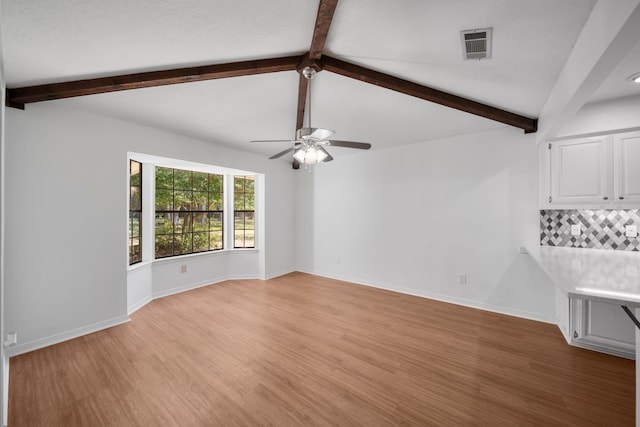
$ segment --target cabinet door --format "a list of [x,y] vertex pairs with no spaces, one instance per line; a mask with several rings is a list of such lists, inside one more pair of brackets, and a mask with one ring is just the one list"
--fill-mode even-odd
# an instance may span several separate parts
[[631,359],[635,359],[635,326],[620,307],[615,304],[571,298],[571,316],[570,320],[571,340],[572,345]]
[[609,174],[610,154],[609,136],[603,136],[551,142],[551,203],[605,203],[609,201],[611,195]]
[[614,148],[614,170],[615,178],[614,182],[615,196],[616,201],[624,203],[628,202],[635,203],[640,203],[640,132],[633,132],[623,134],[615,135],[613,140]]

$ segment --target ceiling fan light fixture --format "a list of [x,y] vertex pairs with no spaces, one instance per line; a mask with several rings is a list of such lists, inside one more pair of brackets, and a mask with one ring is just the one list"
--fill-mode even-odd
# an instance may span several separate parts
[[299,162],[305,164],[315,164],[319,163],[323,161],[327,158],[327,154],[323,151],[312,145],[303,145],[294,152],[293,157]]
[[640,83],[640,72],[638,72],[628,77],[627,80],[628,80],[635,83]]
[[309,66],[307,66],[303,68],[302,73],[304,77],[308,80],[310,80],[314,78],[316,74],[317,73],[315,69]]

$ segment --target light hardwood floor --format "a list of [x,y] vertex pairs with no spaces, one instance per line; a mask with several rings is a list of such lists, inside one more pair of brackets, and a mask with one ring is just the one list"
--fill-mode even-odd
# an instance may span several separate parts
[[634,426],[635,373],[633,361],[568,346],[555,326],[298,273],[266,281],[229,281],[153,301],[132,315],[132,322],[11,359],[9,426],[285,426],[314,425],[375,426],[389,425],[444,426],[478,425],[587,426]]

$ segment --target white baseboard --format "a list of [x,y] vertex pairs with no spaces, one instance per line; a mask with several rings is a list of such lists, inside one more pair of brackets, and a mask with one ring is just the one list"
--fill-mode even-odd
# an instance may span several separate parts
[[183,292],[214,284],[229,280],[227,277],[219,277],[217,278],[213,278],[198,282],[196,282],[169,289],[156,292],[153,292],[151,300],[161,298]]
[[148,296],[144,298],[128,307],[128,308],[127,312],[129,316],[153,300],[152,296]]
[[56,344],[105,329],[125,323],[130,321],[129,316],[121,316],[114,318],[92,324],[68,331],[13,346],[5,348],[6,357],[11,357],[46,347],[51,345]]
[[570,344],[574,346],[590,350],[608,354],[633,360],[636,360],[635,346],[630,344],[622,343],[604,338],[592,336],[571,340]]
[[429,292],[369,281],[360,280],[356,278],[348,277],[298,270],[305,273],[329,278],[356,284],[400,293],[434,300],[482,310],[545,323],[557,325],[557,320],[553,317],[544,316],[536,313],[483,303],[477,301],[460,298]]
[[269,280],[278,277],[298,271],[299,270],[293,269],[288,269],[286,270],[282,270],[282,271],[269,274],[264,277],[263,280]]
[[262,279],[257,276],[239,276],[235,277],[220,277],[181,286],[153,293],[153,295],[144,298],[138,301],[127,308],[128,315],[106,320],[79,328],[46,337],[5,348],[6,357],[10,357],[25,353],[59,343],[121,324],[130,321],[129,315],[133,313],[155,299],[161,298],[183,292],[229,280]]
[[224,279],[225,281],[228,280],[263,280],[263,276],[256,274],[252,275],[231,275]]
[[136,307],[134,311],[139,309],[148,303],[155,299],[161,298],[179,293],[184,292],[202,287],[219,283],[231,280],[268,280],[286,274],[292,273],[297,270],[289,270],[284,272],[278,273],[269,276],[265,278],[257,274],[253,275],[232,275],[214,278],[194,283],[188,284],[162,291],[156,292],[148,299],[135,304]]

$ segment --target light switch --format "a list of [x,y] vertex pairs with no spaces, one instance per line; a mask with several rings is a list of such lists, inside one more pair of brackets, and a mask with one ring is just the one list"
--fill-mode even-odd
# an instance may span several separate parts
[[580,224],[572,224],[571,227],[571,235],[574,236],[580,236],[581,234],[581,228]]
[[637,227],[636,225],[627,225],[625,228],[625,236],[629,238],[634,238],[638,236]]

